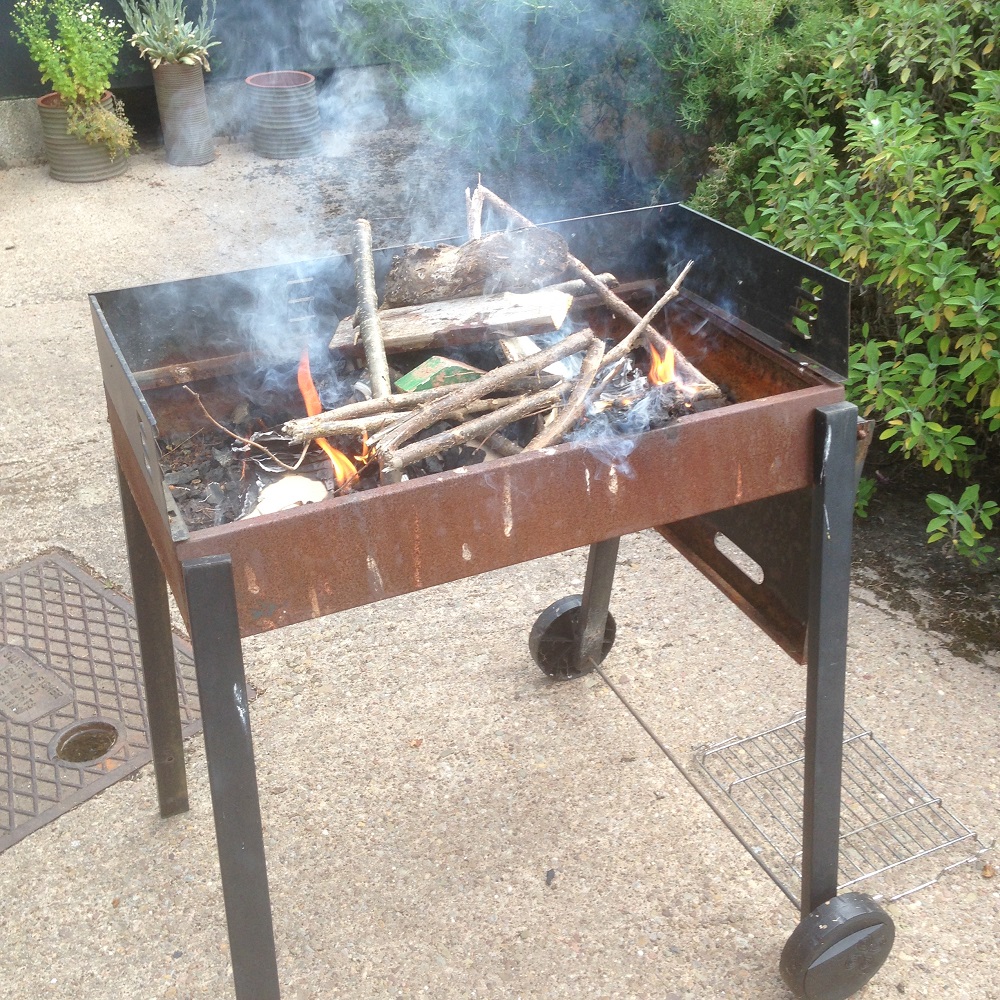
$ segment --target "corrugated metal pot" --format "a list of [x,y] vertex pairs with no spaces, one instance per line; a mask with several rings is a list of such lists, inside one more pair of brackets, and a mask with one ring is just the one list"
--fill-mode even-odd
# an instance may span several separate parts
[[298,71],[279,71],[255,74],[246,79],[251,97],[251,112],[253,147],[258,154],[270,158],[293,158],[315,154],[320,150],[320,119],[314,77],[309,73]]
[[209,117],[204,82],[204,73],[201,66],[175,63],[162,63],[152,70],[158,110],[164,139],[167,163],[181,166],[202,165],[213,161],[215,154],[215,140]]
[[[67,133],[67,111],[58,94],[51,93],[36,99],[41,122],[43,144],[49,165],[49,173],[53,179],[66,182],[91,182],[107,179],[121,174],[127,166],[128,157],[122,153],[113,158],[107,146],[101,143],[93,144]],[[100,104],[110,110],[112,106],[112,96],[107,92]]]

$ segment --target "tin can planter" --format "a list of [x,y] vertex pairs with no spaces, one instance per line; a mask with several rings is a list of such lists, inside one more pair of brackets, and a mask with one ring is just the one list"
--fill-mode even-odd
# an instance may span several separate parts
[[318,153],[320,148],[320,120],[314,75],[299,71],[278,71],[255,74],[245,79],[250,91],[253,149],[261,156],[278,159],[302,157]]
[[209,117],[204,81],[204,73],[201,66],[176,63],[162,63],[152,71],[158,109],[163,135],[167,162],[173,165],[184,166],[202,165],[213,161],[215,154],[215,140]]
[[[128,160],[124,153],[113,157],[107,146],[101,143],[93,144],[67,133],[68,112],[57,93],[51,93],[36,99],[41,122],[43,144],[49,165],[50,176],[55,180],[74,183],[99,181],[119,175],[125,170]],[[109,110],[113,107],[110,92],[102,98],[101,104]]]

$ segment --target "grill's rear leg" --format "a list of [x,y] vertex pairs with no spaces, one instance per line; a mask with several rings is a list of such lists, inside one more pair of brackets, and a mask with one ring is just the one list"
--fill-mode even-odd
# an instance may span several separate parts
[[583,594],[564,597],[548,607],[537,619],[529,637],[529,648],[535,661],[544,672],[552,676],[570,678],[590,672],[606,657],[614,642],[616,631],[614,620],[609,611],[610,600],[620,539],[616,537],[591,545]]
[[165,818],[188,810],[189,806],[183,750],[183,742],[172,632],[165,576],[123,471],[119,464],[118,476],[142,665],[151,748],[161,817]]

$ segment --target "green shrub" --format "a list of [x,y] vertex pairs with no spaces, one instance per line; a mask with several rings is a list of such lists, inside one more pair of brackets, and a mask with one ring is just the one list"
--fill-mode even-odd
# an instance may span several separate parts
[[[733,145],[716,151],[717,173],[701,185],[696,203],[736,219],[747,230],[850,279],[854,325],[848,392],[865,414],[877,417],[889,449],[963,481],[975,478],[979,469],[1000,455],[995,434],[1000,428],[1000,310],[1000,188],[995,170],[1000,159],[1000,25],[993,2],[889,0],[859,4],[859,13],[833,29],[819,45],[798,55],[799,68],[778,77],[779,89],[743,113],[741,134]],[[978,485],[972,484],[958,507],[975,522],[955,549],[965,555],[985,551],[977,527],[990,528],[978,499]],[[940,503],[928,530],[932,540],[941,540]]]

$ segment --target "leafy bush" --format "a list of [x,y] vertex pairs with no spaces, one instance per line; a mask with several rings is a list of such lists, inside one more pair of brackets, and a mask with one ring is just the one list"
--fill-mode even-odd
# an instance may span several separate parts
[[[1000,26],[994,3],[966,0],[950,2],[889,1],[863,4],[813,48],[797,53],[797,66],[776,78],[776,88],[743,113],[738,141],[716,152],[718,172],[699,187],[698,205],[734,217],[747,230],[850,279],[855,325],[848,392],[865,414],[879,417],[890,450],[966,482],[999,453],[996,434],[1000,427],[1000,191],[995,170],[1000,159]],[[979,528],[991,528],[988,503],[978,503],[979,487],[974,482],[957,502],[967,534],[942,533],[939,521],[951,500],[936,501],[930,539],[958,538],[955,549],[967,555],[985,551]]]

